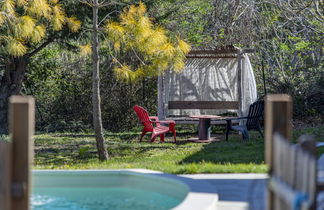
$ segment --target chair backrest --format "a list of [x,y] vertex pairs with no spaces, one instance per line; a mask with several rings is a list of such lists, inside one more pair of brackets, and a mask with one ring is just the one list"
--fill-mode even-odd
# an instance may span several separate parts
[[249,108],[249,113],[248,113],[246,125],[248,129],[253,128],[258,128],[256,127],[260,126],[260,120],[263,116],[264,110],[264,101],[262,100],[261,100],[254,102]]
[[148,112],[142,107],[141,106],[135,105],[133,108],[137,115],[140,121],[144,126],[147,129],[153,129],[153,125],[150,121]]

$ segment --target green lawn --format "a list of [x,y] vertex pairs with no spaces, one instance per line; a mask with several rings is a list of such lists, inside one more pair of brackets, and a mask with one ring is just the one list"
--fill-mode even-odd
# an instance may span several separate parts
[[[138,143],[139,132],[125,133],[108,133],[105,135],[108,149],[111,159],[106,162],[99,162],[96,158],[95,140],[93,136],[85,133],[71,134],[66,133],[54,134],[38,134],[35,138],[35,152],[34,169],[114,169],[143,168],[176,174],[211,173],[264,173],[268,170],[264,162],[264,142],[255,131],[251,133],[251,140],[247,142],[242,142],[240,135],[232,135],[228,142],[223,141],[206,144],[200,143],[190,143],[185,140],[198,134],[185,131],[178,134],[178,144],[172,144],[172,136],[167,136],[165,144],[158,141],[154,143],[144,142]],[[312,133],[316,136],[316,140],[324,141],[324,129],[315,128],[295,131],[293,137],[305,133]],[[150,136],[146,136],[147,141]]]

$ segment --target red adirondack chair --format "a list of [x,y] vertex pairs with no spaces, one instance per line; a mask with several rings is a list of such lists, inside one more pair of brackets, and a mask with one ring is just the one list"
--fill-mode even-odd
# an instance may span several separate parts
[[[141,123],[142,123],[144,127],[141,134],[140,141],[142,141],[143,136],[148,132],[152,132],[151,141],[152,143],[158,135],[159,137],[160,135],[160,141],[164,142],[164,139],[165,133],[169,132],[169,131],[173,133],[174,137],[174,142],[176,142],[176,138],[175,123],[173,120],[167,121],[159,121],[158,117],[156,116],[149,116],[148,112],[142,107],[137,105],[133,107],[133,108],[137,115]],[[163,125],[160,124],[168,124],[168,127]]]

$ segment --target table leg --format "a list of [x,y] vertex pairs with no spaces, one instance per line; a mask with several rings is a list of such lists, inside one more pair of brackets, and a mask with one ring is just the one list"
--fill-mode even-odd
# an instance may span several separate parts
[[199,140],[209,140],[210,138],[210,124],[211,120],[209,118],[205,119],[207,118],[200,118],[199,121]]
[[228,136],[232,126],[232,121],[230,120],[226,120],[226,141],[228,141]]

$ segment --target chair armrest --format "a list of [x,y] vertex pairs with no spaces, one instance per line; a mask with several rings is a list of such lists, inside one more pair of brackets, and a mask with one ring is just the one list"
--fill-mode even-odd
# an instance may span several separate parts
[[173,120],[168,120],[160,121],[158,117],[156,116],[149,116],[150,122],[154,123],[158,123],[171,124],[175,124],[175,121]]
[[159,121],[159,120],[157,116],[149,116],[149,118],[150,120]]
[[175,121],[171,120],[167,121],[154,121],[150,120],[151,123],[158,123],[171,124],[175,124]]
[[160,123],[171,124],[175,124],[175,121],[173,120],[167,120],[165,121],[159,121]]
[[232,118],[226,118],[223,120],[229,121],[234,120],[247,119],[247,117],[234,117]]

